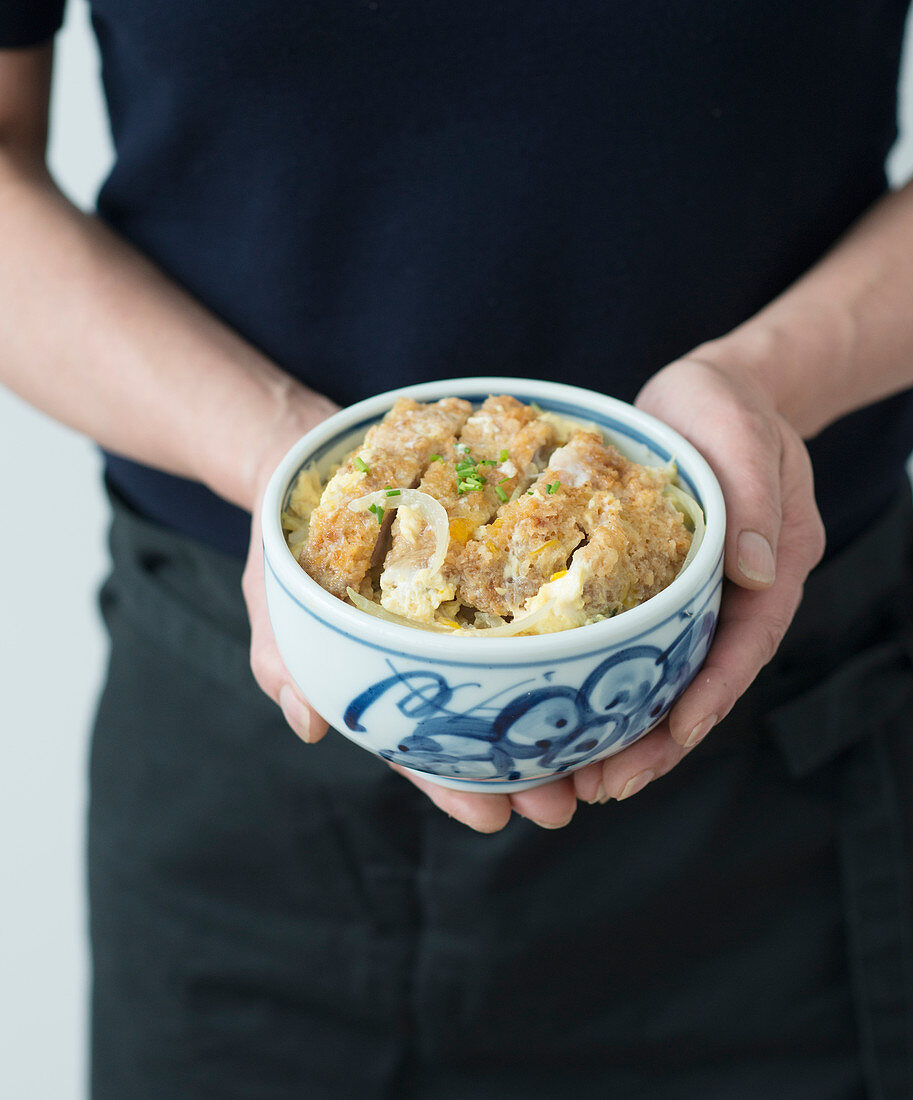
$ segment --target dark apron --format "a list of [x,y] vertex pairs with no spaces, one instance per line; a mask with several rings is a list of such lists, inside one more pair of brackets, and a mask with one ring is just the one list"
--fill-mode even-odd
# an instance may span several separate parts
[[567,829],[547,832],[517,818],[501,833],[483,837],[450,820],[384,765],[334,733],[318,746],[302,746],[250,678],[238,562],[145,522],[114,499],[113,572],[101,595],[113,649],[93,745],[89,856],[93,952],[93,1096],[98,1100],[357,1098],[555,1098],[580,1093],[651,1100],[828,1100],[913,1097],[913,915],[911,911],[913,784],[913,527],[909,491],[878,525],[816,572],[786,643],[732,716],[673,772],[627,802],[581,808]]

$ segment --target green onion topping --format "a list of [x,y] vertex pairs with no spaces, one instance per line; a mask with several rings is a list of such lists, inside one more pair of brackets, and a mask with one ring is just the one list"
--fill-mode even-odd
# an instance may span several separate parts
[[506,462],[509,458],[509,451],[506,449],[501,449],[500,454],[499,460],[501,463]]
[[381,526],[385,512],[385,509],[376,504],[369,505],[369,511],[375,514],[378,524]]
[[501,501],[506,503],[509,499],[507,494],[500,484],[495,487],[495,491],[497,495]]
[[370,473],[369,467],[360,456],[356,456],[353,460],[353,464],[358,470],[366,474]]
[[430,456],[430,461],[434,462],[435,461],[442,462],[443,464],[444,460],[440,454],[435,453]]
[[460,494],[469,491],[478,491],[484,489],[485,485],[484,479],[476,473],[472,473],[465,475],[458,475],[457,489]]
[[550,495],[556,492],[556,491],[560,486],[560,480],[557,480],[554,482],[546,485],[547,493]]
[[386,497],[393,497],[401,495],[401,489],[397,489],[387,488],[385,492]]

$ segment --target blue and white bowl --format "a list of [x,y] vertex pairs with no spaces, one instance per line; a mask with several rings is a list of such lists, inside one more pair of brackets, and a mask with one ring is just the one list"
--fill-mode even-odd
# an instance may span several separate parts
[[[275,637],[288,670],[310,703],[331,725],[365,749],[447,787],[494,792],[523,790],[621,750],[658,724],[699,669],[715,632],[722,583],[725,512],[721,490],[705,459],[678,434],[654,418],[622,402],[588,390],[542,381],[487,377],[440,381],[387,392],[344,409],[314,429],[291,448],[272,476],[262,507],[267,602]],[[541,636],[481,639],[431,633],[376,619],[334,598],[301,569],[285,542],[280,515],[299,470],[314,463],[323,471],[346,455],[400,395],[428,402],[455,395],[478,405],[490,394],[505,394],[569,417],[599,424],[611,441],[631,459],[657,466],[675,458],[681,484],[703,505],[706,535],[690,565],[664,590],[637,608],[593,625]]]

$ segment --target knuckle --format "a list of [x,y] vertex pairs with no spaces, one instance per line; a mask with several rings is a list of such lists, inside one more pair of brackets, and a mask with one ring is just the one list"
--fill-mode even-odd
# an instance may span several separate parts
[[782,438],[778,426],[768,411],[753,404],[738,403],[734,407],[730,425],[746,443],[778,462],[782,449]]
[[245,567],[241,579],[241,589],[247,599],[249,597],[254,588],[255,582],[255,578],[253,572],[249,567]]
[[809,549],[812,567],[818,564],[824,556],[826,545],[826,533],[824,524],[819,514],[815,511],[812,524],[812,529],[810,533],[810,545]]
[[271,666],[268,657],[260,647],[252,645],[250,653],[250,667],[255,680],[260,688],[268,694],[270,693],[269,686]]
[[777,651],[786,629],[786,624],[771,616],[759,616],[754,621],[755,636],[758,655],[762,666],[767,664],[773,657]]

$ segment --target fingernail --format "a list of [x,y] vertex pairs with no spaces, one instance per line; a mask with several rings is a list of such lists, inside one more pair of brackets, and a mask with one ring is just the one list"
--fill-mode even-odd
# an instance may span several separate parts
[[619,801],[624,800],[639,792],[655,778],[655,772],[652,770],[646,770],[637,774],[630,779],[617,797]]
[[530,818],[529,820],[534,824],[541,828],[551,830],[555,830],[563,828],[570,823],[574,815],[573,814],[564,821],[560,822],[549,822]]
[[605,802],[608,797],[604,783],[600,782],[596,792],[593,798],[590,802],[590,804],[601,804]]
[[710,731],[719,721],[718,715],[713,714],[702,721],[695,726],[684,743],[684,748],[690,749],[697,745]]
[[310,711],[290,685],[284,684],[280,690],[278,699],[280,707],[288,723],[299,737],[307,743],[310,739]]
[[745,577],[758,583],[771,584],[775,578],[775,556],[769,543],[760,533],[753,531],[743,531],[738,538],[738,567]]

